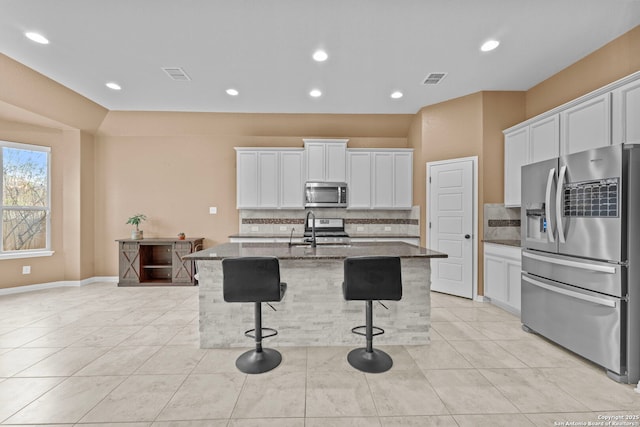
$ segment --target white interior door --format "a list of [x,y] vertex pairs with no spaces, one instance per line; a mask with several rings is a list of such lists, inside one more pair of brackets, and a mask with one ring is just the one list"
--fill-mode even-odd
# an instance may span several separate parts
[[427,231],[430,248],[448,255],[447,259],[432,259],[431,290],[473,299],[475,261],[474,248],[476,244],[476,237],[474,233],[474,194],[475,190],[474,159],[467,158],[427,163]]

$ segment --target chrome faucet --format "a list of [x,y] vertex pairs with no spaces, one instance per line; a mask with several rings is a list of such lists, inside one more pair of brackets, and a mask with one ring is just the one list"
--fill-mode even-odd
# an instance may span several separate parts
[[312,247],[316,248],[315,247],[317,246],[316,239],[315,218],[316,220],[315,214],[310,209],[306,215],[305,224],[307,226],[309,222],[309,219],[310,215],[313,219],[312,224],[311,222],[312,235],[310,239],[305,239],[306,242],[310,242]]

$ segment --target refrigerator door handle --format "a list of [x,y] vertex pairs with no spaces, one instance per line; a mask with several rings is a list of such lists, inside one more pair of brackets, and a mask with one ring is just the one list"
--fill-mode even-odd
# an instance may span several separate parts
[[562,201],[563,195],[563,188],[566,172],[567,166],[563,165],[560,169],[557,187],[555,212],[556,216],[556,227],[558,231],[558,238],[561,244],[566,242],[564,233],[564,229],[562,221],[562,213],[563,205]]
[[553,292],[565,295],[574,298],[586,301],[593,303],[610,307],[615,308],[617,302],[606,299],[580,293],[566,289],[546,284],[530,278],[526,276],[522,276],[522,280],[523,280],[533,285],[544,289]]
[[548,222],[547,227],[547,232],[548,240],[551,244],[555,242],[554,233],[554,229],[551,220],[551,190],[556,169],[552,167],[549,171],[546,188],[545,197],[545,215]]
[[616,268],[612,266],[593,265],[591,264],[568,260],[561,259],[542,256],[523,251],[521,256],[540,261],[555,264],[568,267],[610,274],[616,274]]

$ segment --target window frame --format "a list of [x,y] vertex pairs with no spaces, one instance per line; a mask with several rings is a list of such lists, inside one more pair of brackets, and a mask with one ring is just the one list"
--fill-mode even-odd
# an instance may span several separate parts
[[3,220],[5,210],[14,210],[18,208],[22,210],[44,211],[46,220],[45,247],[41,249],[20,250],[6,251],[3,246],[3,237],[0,241],[0,260],[5,259],[14,259],[50,256],[54,254],[51,248],[51,183],[51,174],[52,164],[51,147],[39,145],[9,141],[4,140],[0,140],[0,165],[4,168],[3,155],[3,148],[10,148],[40,152],[46,153],[47,159],[47,192],[46,205],[45,209],[33,206],[22,206],[14,207],[5,206],[3,189],[4,187],[4,169],[0,176],[0,236],[3,236]]

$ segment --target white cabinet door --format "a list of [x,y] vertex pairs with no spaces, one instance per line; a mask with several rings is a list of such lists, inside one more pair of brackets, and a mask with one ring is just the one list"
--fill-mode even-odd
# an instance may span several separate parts
[[409,210],[412,206],[412,193],[413,173],[412,169],[413,163],[413,152],[404,152],[402,153],[394,153],[394,207],[399,209],[404,208]]
[[605,94],[594,98],[561,112],[561,155],[565,155],[595,148],[611,145],[611,116],[610,93]]
[[325,181],[325,143],[305,143],[306,163],[307,181]]
[[305,176],[304,175],[304,150],[298,150],[294,151],[280,151],[280,200],[279,207],[283,208],[298,209],[304,208],[304,202],[303,197]]
[[559,138],[560,136],[559,113],[552,116],[533,123],[529,125],[529,143],[530,153],[528,163],[534,163],[552,158],[559,157],[560,147]]
[[613,93],[613,104],[612,108],[613,116],[613,144],[628,143],[640,143],[640,80],[636,80],[617,89]]
[[520,312],[521,306],[521,249],[517,247],[506,246],[497,244],[484,243],[484,295],[492,300],[491,302],[514,313]]
[[394,196],[394,154],[390,152],[373,152],[373,199],[372,208],[393,208]]
[[346,143],[326,143],[325,163],[326,173],[325,180],[329,182],[346,182]]
[[508,207],[518,207],[521,203],[521,166],[528,164],[529,138],[529,128],[526,127],[505,135],[504,152],[504,158],[505,162],[504,171],[504,204]]
[[279,152],[275,151],[258,152],[258,206],[262,208],[278,208],[278,203],[279,164],[278,163]]
[[348,208],[367,209],[371,208],[371,152],[365,151],[349,151],[347,155],[347,172],[348,194]]
[[306,156],[306,161],[307,181],[346,182],[346,150],[347,140],[304,140]]
[[488,255],[485,251],[484,260],[484,295],[494,300],[503,301],[507,301],[508,293],[507,286],[507,282],[505,274],[505,263],[504,259],[496,256]]
[[258,207],[258,153],[254,151],[237,151],[237,208],[254,208]]

